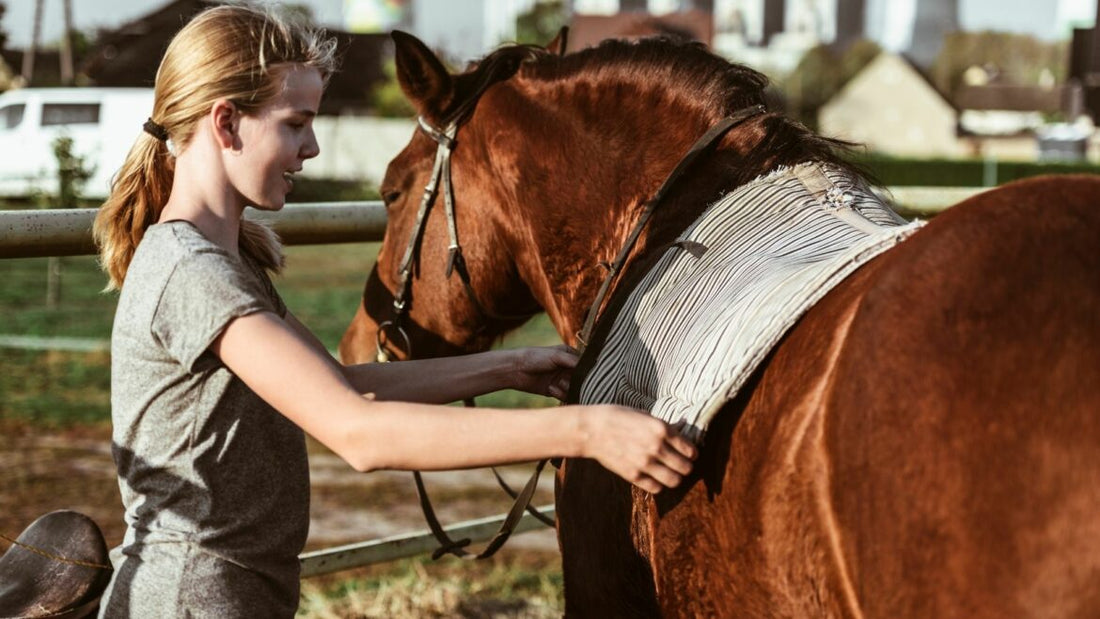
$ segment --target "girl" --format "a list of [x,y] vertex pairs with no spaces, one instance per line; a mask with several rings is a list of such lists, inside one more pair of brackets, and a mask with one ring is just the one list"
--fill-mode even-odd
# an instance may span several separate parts
[[552,410],[463,410],[433,405],[510,387],[561,398],[575,357],[562,348],[534,348],[435,360],[342,367],[287,310],[268,277],[283,264],[278,240],[266,229],[241,217],[245,207],[280,210],[304,161],[320,153],[312,128],[327,77],[334,71],[334,40],[250,6],[221,6],[203,12],[180,31],[169,46],[156,76],[154,112],[132,149],[94,225],[110,287],[121,288],[112,338],[113,445],[128,527],[101,615],[109,617],[292,617],[298,604],[298,559],[308,528],[308,472],[303,429],[359,470],[463,468],[557,456],[590,457],[649,493],[676,485],[690,469],[694,448],[663,423],[631,410],[610,406],[568,407]]

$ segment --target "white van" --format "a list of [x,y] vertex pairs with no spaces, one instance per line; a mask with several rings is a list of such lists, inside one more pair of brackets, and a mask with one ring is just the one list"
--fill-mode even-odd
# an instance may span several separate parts
[[0,93],[0,196],[27,196],[38,192],[57,193],[57,164],[53,149],[53,141],[62,134],[72,138],[74,154],[85,158],[85,163],[94,173],[83,188],[82,195],[91,198],[105,198],[109,191],[110,180],[121,166],[130,148],[142,130],[142,125],[151,113],[153,102],[153,89],[129,88],[25,88]]

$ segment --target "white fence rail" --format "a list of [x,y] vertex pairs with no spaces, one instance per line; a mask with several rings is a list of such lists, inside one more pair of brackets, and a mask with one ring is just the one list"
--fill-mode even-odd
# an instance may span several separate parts
[[[387,216],[383,204],[379,201],[306,203],[290,205],[277,212],[247,211],[247,218],[269,222],[288,245],[345,243],[382,240]],[[0,258],[17,258],[95,254],[91,231],[96,209],[0,210]]]
[[[292,204],[277,212],[248,211],[246,217],[271,223],[287,245],[380,241],[384,232],[386,217],[381,201]],[[0,258],[15,258],[95,254],[91,236],[91,227],[96,209],[56,209],[41,210],[0,211]],[[891,187],[882,193],[885,198],[912,213],[933,214],[982,191],[987,188],[935,187]]]
[[[425,531],[400,535],[369,541],[308,552],[301,555],[301,577],[306,578],[423,554],[433,551],[438,547],[438,543],[430,531]],[[467,521],[444,528],[450,538],[457,540],[468,538],[475,543],[489,540],[495,534],[506,517],[506,513],[496,516]],[[529,513],[525,513],[514,529],[513,534],[542,529],[547,526]],[[535,508],[545,516],[554,519],[555,511],[551,504]]]

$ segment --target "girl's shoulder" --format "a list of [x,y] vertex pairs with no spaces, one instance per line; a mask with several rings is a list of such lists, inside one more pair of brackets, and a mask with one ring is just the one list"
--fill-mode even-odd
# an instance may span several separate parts
[[185,221],[171,221],[153,225],[147,229],[133,256],[126,274],[123,290],[136,288],[148,294],[163,289],[172,279],[184,279],[194,282],[222,279],[238,279],[251,276],[251,270],[236,257],[203,236],[193,224]]
[[210,253],[222,255],[229,257],[229,253],[215,243],[206,238],[198,228],[190,222],[185,220],[171,220],[152,225],[147,229],[139,247],[148,241],[158,251],[174,251],[184,256],[189,255]]

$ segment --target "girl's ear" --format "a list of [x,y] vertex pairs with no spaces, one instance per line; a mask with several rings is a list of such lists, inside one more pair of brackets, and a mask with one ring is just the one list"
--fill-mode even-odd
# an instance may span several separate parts
[[238,134],[240,115],[238,110],[234,104],[225,98],[214,103],[209,114],[209,118],[215,138],[220,148],[225,149],[235,148],[238,142],[237,138]]
[[450,104],[454,94],[454,84],[451,76],[442,63],[428,47],[414,36],[400,31],[393,31],[391,35],[395,44],[395,60],[398,82],[403,92],[421,115],[436,116]]

